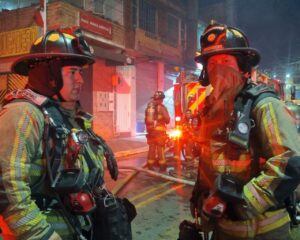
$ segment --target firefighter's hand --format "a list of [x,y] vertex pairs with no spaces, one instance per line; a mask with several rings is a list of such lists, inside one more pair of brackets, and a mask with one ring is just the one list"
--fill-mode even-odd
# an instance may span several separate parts
[[107,163],[107,167],[109,171],[111,178],[116,181],[118,177],[118,167],[117,162],[114,156],[113,152],[111,152],[105,155]]
[[49,240],[62,240],[62,238],[55,232],[50,236]]

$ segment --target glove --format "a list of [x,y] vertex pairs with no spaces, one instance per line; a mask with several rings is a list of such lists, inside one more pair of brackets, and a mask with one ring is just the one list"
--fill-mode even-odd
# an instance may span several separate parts
[[104,150],[104,154],[107,164],[108,169],[111,177],[113,180],[117,180],[118,176],[118,167],[117,162],[115,158],[114,154],[112,150],[107,144],[103,138],[95,134],[91,129],[87,129],[86,131],[90,134],[90,136],[102,146]]
[[245,198],[243,191],[243,187],[245,184],[239,179],[235,176],[228,174],[220,174],[216,179],[215,185],[216,189],[216,193],[219,197],[221,199],[226,202],[228,211],[227,212],[228,216],[233,220],[247,220],[255,217],[257,214],[253,208],[248,204]]
[[193,218],[195,218],[197,212],[197,216],[198,214],[199,216],[197,208],[193,202],[191,200],[190,203],[190,212]]
[[107,146],[107,152],[105,154],[106,161],[107,163],[107,167],[109,171],[111,178],[116,181],[118,177],[118,167],[117,162],[115,158],[114,154],[110,148],[110,147]]

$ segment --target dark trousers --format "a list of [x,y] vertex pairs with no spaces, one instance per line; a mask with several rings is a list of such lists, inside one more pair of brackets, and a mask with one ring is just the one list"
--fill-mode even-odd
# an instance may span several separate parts
[[147,161],[148,165],[154,165],[159,164],[157,165],[162,166],[166,165],[165,155],[164,154],[165,146],[154,144],[149,144],[149,148]]

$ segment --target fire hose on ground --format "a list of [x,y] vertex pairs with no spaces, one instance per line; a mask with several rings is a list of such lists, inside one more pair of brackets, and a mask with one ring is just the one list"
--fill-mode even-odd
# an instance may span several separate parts
[[142,166],[143,167],[125,166],[119,166],[119,169],[122,170],[132,170],[132,171],[126,178],[122,180],[112,189],[112,193],[114,194],[118,194],[128,182],[140,172],[143,172],[148,174],[151,176],[160,178],[165,180],[172,181],[178,183],[182,183],[187,185],[194,186],[195,182],[180,178],[173,177],[165,174],[150,170],[143,168],[147,165],[146,164],[145,162]]

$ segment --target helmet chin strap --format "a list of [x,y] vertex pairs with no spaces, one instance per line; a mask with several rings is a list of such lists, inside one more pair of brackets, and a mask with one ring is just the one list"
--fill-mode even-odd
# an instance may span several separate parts
[[54,61],[49,64],[49,72],[52,80],[53,79],[54,79],[54,83],[55,85],[53,91],[54,89],[55,94],[57,97],[59,101],[64,102],[66,101],[61,94],[60,91],[62,89],[63,85],[62,68],[62,62],[60,61]]
[[59,101],[62,102],[66,102],[66,101],[63,97],[59,91],[56,95]]

